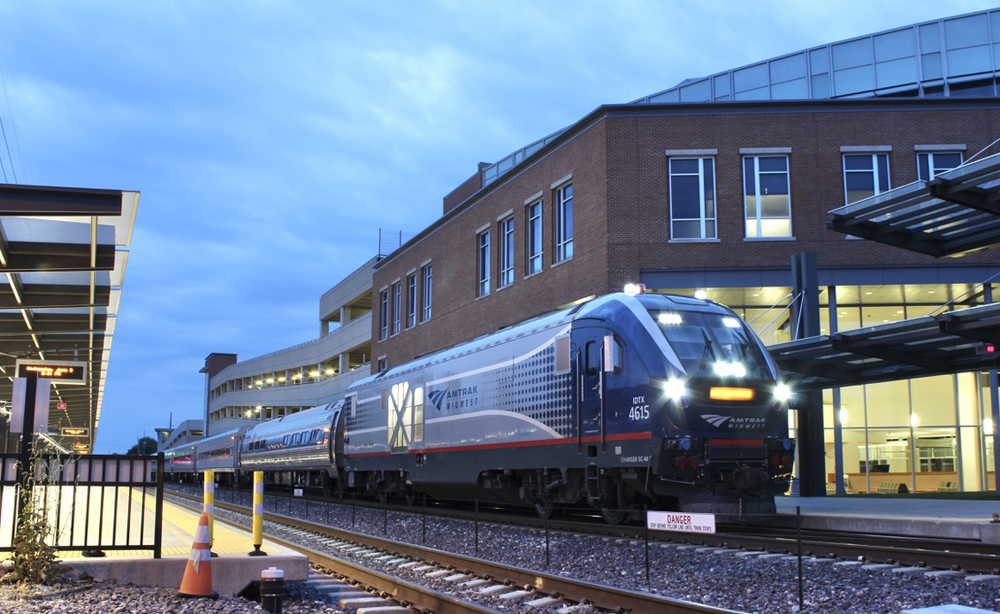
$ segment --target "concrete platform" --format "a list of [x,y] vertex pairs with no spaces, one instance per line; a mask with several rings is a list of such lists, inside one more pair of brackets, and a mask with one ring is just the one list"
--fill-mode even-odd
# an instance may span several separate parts
[[941,499],[857,497],[813,497],[779,496],[776,500],[780,519],[784,525],[794,526],[797,505],[801,510],[803,528],[977,540],[1000,544],[1000,523],[991,522],[994,513],[1000,513],[1000,498],[995,501],[980,501]]
[[[79,551],[60,551],[59,555],[65,564],[98,579],[149,586],[174,587],[179,588],[193,543],[194,533],[198,526],[200,514],[182,506],[164,500],[162,559],[152,559],[152,551],[138,551],[106,550],[107,557],[95,558],[83,557]],[[284,570],[286,581],[305,581],[308,576],[308,557],[264,539],[262,549],[268,556],[249,557],[248,553],[253,550],[251,533],[216,520],[214,530],[213,552],[220,556],[211,558],[213,589],[220,594],[236,594],[254,580],[259,580],[261,571],[273,566]]]

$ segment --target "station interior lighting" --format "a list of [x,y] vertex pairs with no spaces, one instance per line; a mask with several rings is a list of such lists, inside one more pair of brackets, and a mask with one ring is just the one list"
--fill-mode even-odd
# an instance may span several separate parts
[[917,414],[915,413],[911,413],[910,418],[910,423],[912,428],[917,428],[919,425],[919,419]]
[[331,376],[335,374],[335,370],[332,368],[328,368],[324,371],[327,376]]
[[986,433],[994,433],[994,423],[991,417],[987,417],[983,422],[983,428]]
[[697,290],[695,293],[695,298],[696,298],[700,300],[705,300],[707,297],[707,293],[703,290]]
[[846,409],[842,408],[839,411],[839,420],[841,424],[841,425],[846,424],[848,417],[848,415]]

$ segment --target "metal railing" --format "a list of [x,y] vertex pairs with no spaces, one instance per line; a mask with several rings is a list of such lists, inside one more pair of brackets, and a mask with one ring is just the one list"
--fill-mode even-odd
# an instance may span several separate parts
[[[162,549],[163,479],[163,453],[156,456],[94,455],[41,455],[35,464],[32,485],[35,508],[45,515],[51,530],[45,542],[59,551],[82,551],[84,555],[102,556],[104,550],[152,550],[154,558],[160,558]],[[0,454],[0,552],[13,550],[19,524],[19,495],[24,481],[19,474],[20,454]]]

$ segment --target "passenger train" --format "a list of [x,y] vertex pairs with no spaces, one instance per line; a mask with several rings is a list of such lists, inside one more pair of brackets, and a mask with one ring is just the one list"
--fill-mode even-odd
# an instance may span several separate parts
[[270,482],[321,488],[332,494],[356,493],[378,497],[479,499],[532,505],[544,517],[560,505],[599,509],[609,522],[618,522],[628,511],[644,508],[732,515],[773,512],[775,495],[788,490],[795,446],[788,434],[788,405],[791,393],[774,361],[748,325],[729,309],[713,302],[684,296],[615,293],[542,316],[388,370],[355,383],[335,402],[194,443],[167,451],[166,472],[175,479],[209,467],[224,472],[235,482],[246,482],[250,471],[263,470]]

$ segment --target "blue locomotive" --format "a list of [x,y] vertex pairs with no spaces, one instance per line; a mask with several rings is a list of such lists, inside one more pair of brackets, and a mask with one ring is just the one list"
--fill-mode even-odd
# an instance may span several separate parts
[[651,294],[632,296],[620,293],[600,297],[413,361],[355,383],[338,402],[251,427],[235,442],[234,471],[265,470],[277,481],[366,494],[380,498],[428,496],[531,504],[544,517],[561,505],[599,509],[609,522],[618,522],[630,510],[649,508],[734,515],[774,511],[774,496],[788,489],[795,449],[788,430],[789,391],[779,370],[755,334],[734,312],[713,302],[688,297]]

